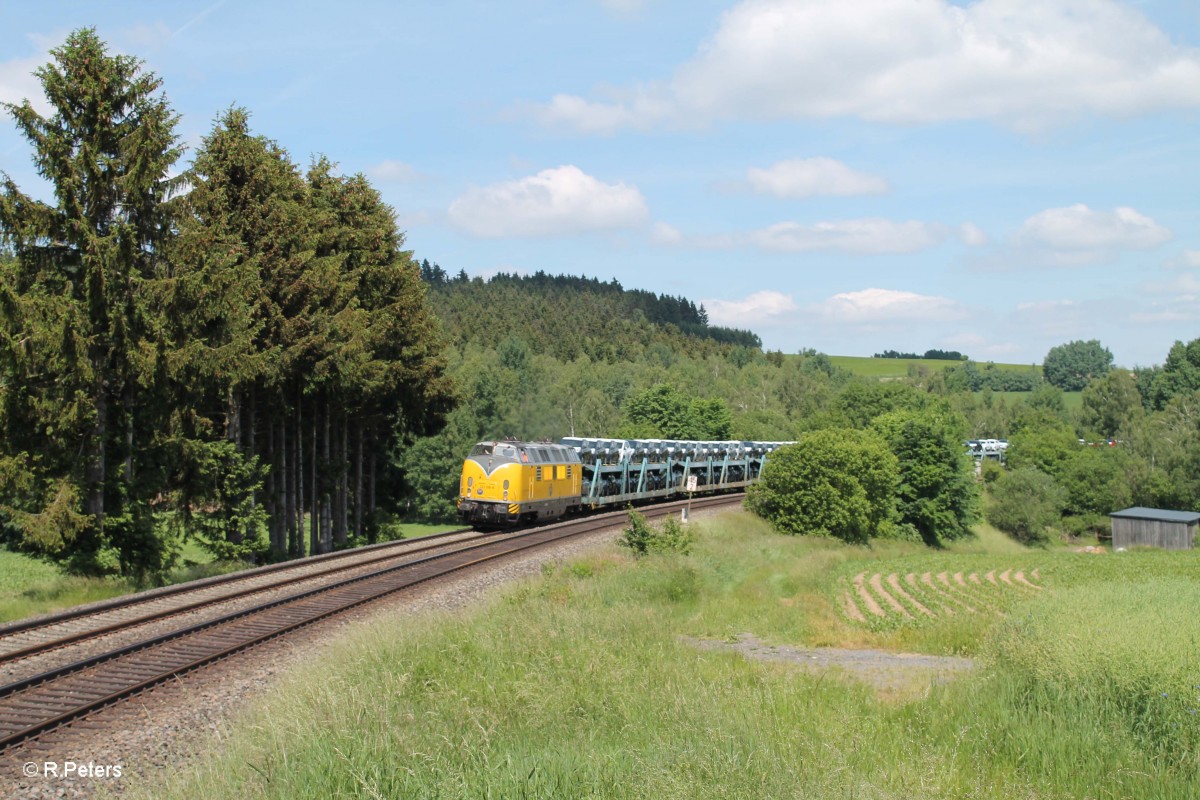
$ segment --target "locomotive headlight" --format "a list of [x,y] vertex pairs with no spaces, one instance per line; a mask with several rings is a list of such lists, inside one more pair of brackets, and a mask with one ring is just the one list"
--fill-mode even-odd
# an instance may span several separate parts
[[504,500],[508,500],[508,496],[509,494],[507,490],[503,492],[503,498]]

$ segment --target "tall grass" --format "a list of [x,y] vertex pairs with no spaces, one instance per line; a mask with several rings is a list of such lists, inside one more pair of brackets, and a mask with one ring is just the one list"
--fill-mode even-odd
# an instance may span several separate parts
[[[927,644],[969,633],[935,628],[877,634],[846,626],[828,598],[835,573],[924,557],[909,544],[868,550],[826,541],[780,537],[746,516],[702,522],[694,553],[633,558],[615,549],[545,573],[476,612],[454,616],[384,621],[350,636],[316,664],[307,665],[222,736],[213,753],[180,772],[164,773],[136,790],[144,797],[267,798],[385,797],[840,798],[1191,798],[1200,775],[1194,763],[1161,758],[1158,740],[1129,736],[1125,712],[1071,688],[1072,680],[1045,680],[1017,658],[1029,643],[1070,633],[1078,619],[1057,620],[1056,596],[1072,607],[1098,601],[1099,583],[1062,569],[1063,590],[1015,609],[1003,625],[988,668],[943,687],[930,684],[909,702],[884,702],[866,685],[692,646],[688,637],[725,638],[744,632],[791,643]],[[1128,604],[1129,624],[1135,624],[1151,606]],[[1088,660],[1087,648],[1063,652],[1062,659]],[[1115,568],[1098,557],[1080,567]],[[1171,687],[1180,686],[1186,671],[1170,673]],[[1043,620],[1044,629],[1018,623],[1027,617]],[[1131,574],[1125,585],[1133,594],[1141,580]],[[941,555],[968,560],[997,554]],[[974,625],[973,636],[982,641],[987,626]]]

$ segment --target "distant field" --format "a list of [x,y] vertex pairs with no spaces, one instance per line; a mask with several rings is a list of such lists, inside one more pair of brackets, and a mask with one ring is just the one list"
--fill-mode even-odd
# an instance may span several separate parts
[[[910,365],[916,365],[932,371],[944,370],[949,366],[963,363],[958,361],[923,359],[899,359],[841,356],[830,356],[830,360],[834,366],[847,370],[858,376],[880,379],[899,378],[907,376]],[[1041,366],[1022,364],[995,364],[995,368],[1004,371],[1024,372],[1041,370]]]

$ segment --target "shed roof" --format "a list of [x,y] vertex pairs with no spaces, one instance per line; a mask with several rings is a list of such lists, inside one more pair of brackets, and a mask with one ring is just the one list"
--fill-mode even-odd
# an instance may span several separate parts
[[1148,508],[1142,507],[1133,507],[1112,513],[1108,516],[1123,518],[1152,520],[1159,521],[1190,524],[1200,521],[1200,512],[1180,511]]

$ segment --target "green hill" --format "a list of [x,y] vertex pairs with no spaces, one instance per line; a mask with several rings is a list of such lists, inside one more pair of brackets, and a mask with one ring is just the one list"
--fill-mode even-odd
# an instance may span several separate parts
[[[836,367],[844,369],[857,376],[884,380],[907,377],[912,366],[933,372],[942,371],[950,367],[961,367],[965,362],[950,360],[877,358],[872,357],[830,356],[831,363]],[[981,370],[988,368],[1003,372],[1030,373],[1041,376],[1042,369],[1040,365],[988,363],[980,366]]]

